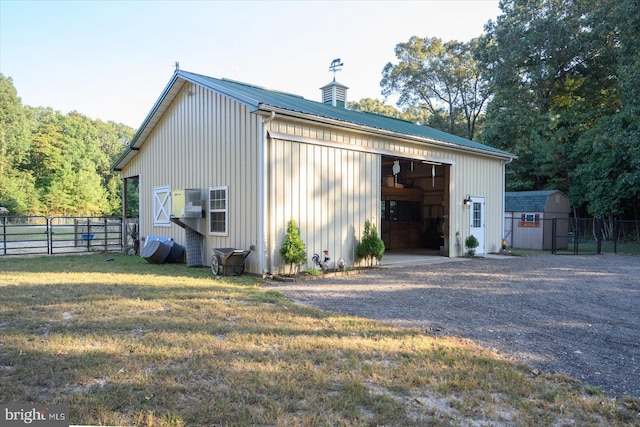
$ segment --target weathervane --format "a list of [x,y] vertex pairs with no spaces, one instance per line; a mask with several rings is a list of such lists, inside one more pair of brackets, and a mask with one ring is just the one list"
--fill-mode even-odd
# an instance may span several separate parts
[[341,62],[340,58],[337,58],[332,61],[330,66],[329,68],[329,72],[333,72],[334,74],[334,82],[335,80],[335,76],[336,72],[341,71],[343,65],[345,65]]

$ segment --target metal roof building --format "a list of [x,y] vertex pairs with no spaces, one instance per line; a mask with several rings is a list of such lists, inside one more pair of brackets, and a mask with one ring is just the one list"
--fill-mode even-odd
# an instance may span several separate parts
[[[431,128],[384,116],[341,108],[335,101],[316,102],[294,95],[231,80],[213,78],[177,69],[126,150],[113,166],[124,180],[137,180],[140,196],[140,235],[160,235],[183,241],[185,236],[178,224],[194,223],[203,247],[202,263],[206,264],[213,248],[222,247],[256,248],[247,260],[248,271],[259,274],[280,272],[284,266],[278,250],[283,240],[287,222],[292,218],[297,221],[309,255],[327,249],[334,259],[344,258],[350,266],[359,263],[355,253],[365,220],[371,220],[376,225],[389,251],[442,246],[448,256],[460,256],[464,251],[460,244],[468,234],[479,235],[482,245],[478,252],[498,250],[502,236],[504,166],[515,157],[506,152]],[[177,218],[182,212],[171,209],[175,190],[196,189],[202,196],[202,218],[182,221]],[[334,82],[346,93],[347,87]],[[331,83],[321,90],[332,89]]]

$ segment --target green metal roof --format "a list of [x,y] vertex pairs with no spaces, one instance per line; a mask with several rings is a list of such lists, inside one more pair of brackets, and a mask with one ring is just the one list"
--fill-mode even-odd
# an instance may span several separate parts
[[509,192],[505,192],[505,212],[544,212],[546,209],[548,198],[555,193],[560,193],[559,190],[542,190],[540,191],[529,191]]
[[392,132],[439,141],[477,150],[487,151],[502,157],[514,158],[515,156],[505,151],[435,129],[399,119],[372,113],[350,110],[306,99],[297,95],[271,90],[248,84],[231,80],[214,78],[184,71],[176,71],[177,76],[225,94],[256,109],[270,107],[296,112]]
[[137,151],[144,143],[185,82],[190,82],[217,92],[248,106],[253,111],[272,111],[276,109],[304,115],[310,118],[316,117],[320,122],[324,119],[355,125],[411,137],[422,138],[432,141],[451,145],[458,148],[480,151],[488,155],[509,159],[516,158],[513,154],[429,127],[390,117],[372,113],[351,110],[305,99],[300,96],[226,79],[219,79],[185,71],[177,70],[172,77],[131,141],[128,150],[114,163],[113,170],[121,170],[134,157]]

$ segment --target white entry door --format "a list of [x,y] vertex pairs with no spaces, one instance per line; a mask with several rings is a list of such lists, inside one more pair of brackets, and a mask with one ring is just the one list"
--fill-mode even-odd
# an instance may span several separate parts
[[470,211],[470,234],[475,236],[479,243],[479,245],[474,252],[477,254],[485,254],[485,199],[482,197],[471,197],[472,203]]

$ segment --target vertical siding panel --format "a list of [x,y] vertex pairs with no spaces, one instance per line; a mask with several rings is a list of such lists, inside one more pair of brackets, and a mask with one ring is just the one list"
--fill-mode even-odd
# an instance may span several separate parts
[[[286,164],[284,161],[284,145],[276,142],[275,147],[276,160],[277,168],[275,172],[276,175],[274,180],[276,193],[275,208],[276,215],[275,220],[278,225],[282,224],[284,220],[285,191],[283,191],[285,183],[285,177],[287,173],[285,168]],[[279,226],[277,231],[276,242],[282,242],[283,230]],[[272,249],[276,252],[280,245],[277,245],[277,247]]]
[[352,236],[353,238],[350,243],[350,254],[352,262],[355,263],[356,259],[356,241],[360,238],[359,233],[360,228],[358,224],[360,220],[358,213],[358,191],[357,193],[358,185],[356,179],[358,171],[357,163],[361,154],[351,151],[349,155],[348,179],[350,195],[349,199],[350,223],[351,227],[350,234],[350,240]]
[[349,172],[348,172],[350,152],[345,150],[340,152],[340,163],[339,170],[342,171],[340,195],[340,213],[341,223],[339,241],[339,252],[336,256],[336,259],[342,258],[349,259],[348,252],[348,233],[350,220],[349,215],[348,202],[352,194],[352,190],[348,184],[348,180]]
[[[301,230],[301,235],[307,236],[306,231],[306,226],[308,219],[309,212],[308,207],[308,197],[311,179],[310,181],[308,176],[309,166],[309,146],[305,144],[299,144],[299,159],[300,165],[299,172],[299,186],[301,194],[300,201],[300,208],[298,216],[296,219]],[[309,256],[309,250],[307,247],[307,255]]]
[[[123,171],[123,176],[140,176],[141,236],[160,235],[174,238],[178,242],[184,242],[184,230],[175,225],[168,227],[153,227],[152,216],[153,205],[152,188],[162,185],[170,185],[173,191],[180,188],[200,188],[206,191],[210,186],[230,185],[230,208],[229,237],[205,236],[203,248],[203,261],[208,262],[208,255],[212,247],[235,246],[246,248],[250,245],[260,243],[260,238],[256,235],[258,180],[256,169],[257,161],[256,147],[260,130],[258,117],[250,113],[246,107],[203,88],[186,84],[184,90],[177,95],[136,156]],[[258,264],[257,260],[250,260],[249,271],[254,271]],[[234,132],[229,124],[233,119],[241,126]]]
[[[234,130],[233,147],[233,154],[235,162],[235,170],[231,171],[235,179],[231,181],[237,188],[235,193],[236,199],[235,205],[236,207],[236,213],[235,218],[242,218],[245,211],[245,198],[248,193],[246,179],[243,179],[244,175],[244,163],[248,160],[243,158],[244,154],[242,148],[241,141],[243,126],[243,118],[240,113],[240,104],[233,103],[234,116],[231,121],[238,125],[231,128]],[[234,223],[234,235],[230,241],[234,247],[241,247],[241,242],[245,240],[246,236],[244,234],[246,231],[245,227],[240,226],[240,222],[236,220]]]
[[329,235],[329,227],[330,211],[332,208],[330,205],[330,192],[331,190],[330,185],[334,177],[324,172],[325,171],[330,170],[329,161],[329,155],[330,149],[326,147],[322,147],[322,163],[319,170],[317,171],[316,176],[322,183],[322,191],[319,212],[322,231],[321,240],[319,250],[329,249],[328,245]]
[[[243,112],[243,108],[240,103],[235,103],[236,113],[238,125],[238,129],[235,146],[238,159],[238,168],[236,172],[237,181],[241,183],[240,192],[237,194],[238,198],[238,206],[239,210],[237,218],[242,218],[249,213],[249,203],[248,199],[251,193],[247,173],[248,169],[247,164],[251,162],[251,158],[244,148],[244,141],[246,137],[246,118]],[[236,220],[236,243],[233,245],[247,250],[248,246],[245,242],[249,242],[250,227],[244,227],[242,222]]]
[[315,210],[315,205],[316,181],[314,175],[316,152],[317,147],[313,146],[306,146],[306,154],[305,173],[307,201],[307,209],[305,217],[305,232],[308,257],[310,260],[315,250],[315,236],[313,218]]
[[298,178],[300,174],[300,144],[295,144],[289,143],[290,153],[290,157],[288,160],[290,170],[289,177],[291,187],[290,191],[291,197],[291,211],[286,219],[288,221],[293,217],[297,222],[300,215],[302,200],[303,189],[300,187],[300,183]]
[[295,190],[294,186],[293,171],[293,166],[291,161],[292,155],[292,143],[285,143],[283,146],[282,161],[284,166],[283,169],[284,172],[283,179],[280,186],[286,191],[283,192],[282,215],[282,222],[286,224],[290,218],[294,215],[295,203],[294,205],[293,194]]

